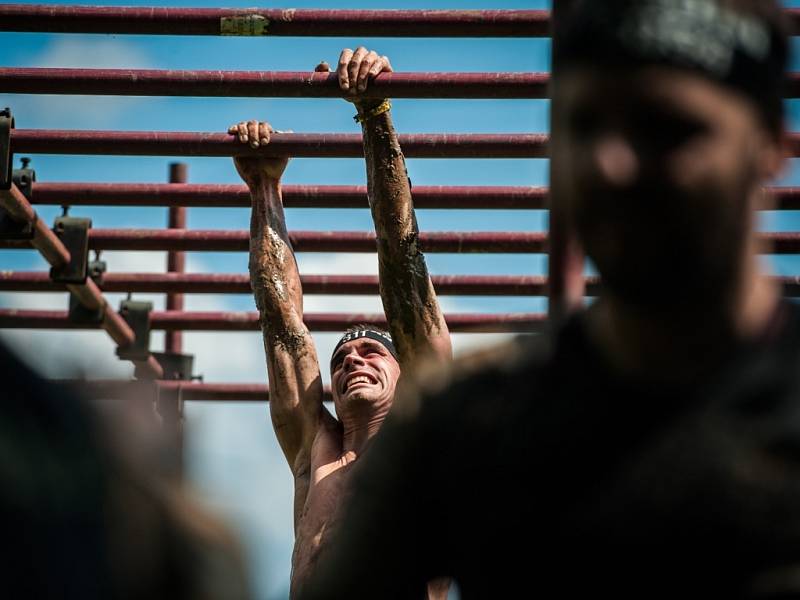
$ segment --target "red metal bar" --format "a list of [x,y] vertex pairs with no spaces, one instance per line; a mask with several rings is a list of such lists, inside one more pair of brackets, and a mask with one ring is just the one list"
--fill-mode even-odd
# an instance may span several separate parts
[[[89,244],[91,249],[110,250],[173,250],[196,251],[249,251],[250,231],[197,230],[98,229],[90,231]],[[422,232],[419,237],[424,252],[473,253],[480,252],[503,253],[532,253],[543,252],[546,237],[543,233],[513,232]],[[374,232],[315,232],[294,231],[289,233],[290,240],[296,252],[375,252],[375,238]]]
[[[133,229],[92,229],[89,233],[89,247],[94,250],[176,251],[248,251],[249,235],[248,231],[202,230]],[[541,253],[545,251],[548,239],[547,233],[538,232],[422,232],[419,237],[423,251],[433,253]],[[375,234],[371,232],[335,231],[295,231],[288,234],[296,252],[344,252],[365,253],[375,251]],[[768,248],[764,254],[800,254],[800,232],[774,232],[760,234],[761,240]],[[27,248],[28,242],[16,240],[0,240],[0,248]]]
[[[217,207],[249,207],[251,203],[247,187],[243,185],[149,184],[58,183],[34,182],[32,186],[32,204],[73,205],[157,206]],[[479,187],[462,186],[415,186],[412,192],[416,209],[541,209],[545,207],[547,188],[539,187],[486,186]],[[282,189],[283,205],[288,208],[368,208],[367,186],[339,186],[283,185]]]
[[[107,292],[160,293],[212,293],[221,294],[232,293],[249,294],[251,290],[249,276],[245,274],[105,273],[101,282],[101,288]],[[431,276],[438,295],[531,296],[543,296],[546,291],[547,278],[538,276]],[[301,280],[304,294],[378,295],[378,277],[366,275],[302,275]],[[63,289],[59,284],[52,282],[46,273],[30,272],[0,271],[0,291],[52,292]],[[588,285],[597,286],[597,278],[588,278]]]
[[[169,207],[168,226],[171,229],[185,229],[187,223],[185,207]],[[169,169],[169,183],[174,184],[186,184],[188,177],[188,166],[184,163],[171,163]],[[185,270],[185,252],[168,252],[167,265],[167,272],[183,274]],[[165,339],[165,348],[167,352],[182,353],[182,332],[167,332]],[[182,293],[171,292],[167,294],[166,305],[167,310],[175,310],[182,311],[184,307],[184,298]]]
[[[335,73],[302,72],[202,71],[168,70],[28,68],[0,68],[0,92],[9,93],[44,94],[163,96],[228,97],[274,97],[343,98]],[[379,75],[363,95],[374,98],[515,99],[547,99],[548,73],[427,73],[387,73]]]
[[[339,10],[252,8],[184,8],[97,6],[72,6],[8,4],[0,6],[0,31],[78,33],[180,35],[223,35],[222,20],[250,15],[264,17],[262,36],[430,37],[544,37],[548,35],[548,11],[538,10]],[[259,22],[252,20],[240,35],[259,35]]]
[[[239,142],[226,133],[93,131],[69,130],[37,130],[15,129],[11,133],[11,150],[18,154],[32,153],[61,154],[229,157],[234,155],[251,156],[337,157],[363,157],[363,148],[361,134],[322,134],[274,133],[268,145],[255,149]],[[412,134],[398,136],[405,156],[412,158],[547,158],[547,136],[543,134]]]
[[[201,312],[155,311],[150,314],[152,330],[231,331],[255,331],[260,329],[258,312]],[[547,316],[540,313],[516,313],[512,314],[453,314],[445,316],[450,332],[457,333],[536,332],[541,331]],[[91,329],[94,327],[71,322],[64,311],[47,311],[0,309],[0,328],[67,329]],[[310,330],[320,332],[339,332],[354,324],[363,323],[386,326],[385,316],[376,314],[355,314],[309,313],[303,318]]]
[[[26,245],[30,244],[38,249],[51,266],[59,267],[70,261],[70,253],[56,235],[44,226],[25,197],[13,184],[10,189],[0,191],[0,203],[7,211],[11,217],[22,222],[32,223],[36,231],[33,240],[22,242]],[[109,307],[100,290],[90,278],[80,284],[67,284],[66,288],[73,294],[82,305],[92,310],[103,311],[102,326],[119,347],[126,347],[135,341],[135,334],[125,321]],[[136,362],[138,371],[145,376],[159,377],[163,375],[163,371],[158,363],[151,356],[145,362]]]
[[[209,383],[161,380],[153,383],[161,393],[165,391],[180,394],[181,401],[252,402],[269,402],[269,387],[263,384],[221,383]],[[119,380],[54,380],[54,383],[71,387],[84,396],[97,399],[106,399],[129,398],[138,392],[138,386],[142,382]],[[331,392],[329,386],[325,386],[323,390],[323,401],[332,401]]]
[[11,218],[21,222],[33,224],[34,236],[29,242],[24,242],[25,247],[29,244],[38,250],[51,266],[58,267],[65,265],[70,261],[70,253],[57,236],[41,221],[28,201],[14,184],[9,190],[0,190],[0,205],[7,211]]
[[[64,205],[145,206],[227,207],[250,207],[250,196],[246,186],[225,184],[163,184],[149,183],[139,184],[48,182],[33,182],[31,203],[42,205]],[[416,209],[546,209],[548,189],[544,187],[512,186],[415,186],[412,191]],[[283,205],[288,208],[368,208],[366,186],[282,185]],[[766,189],[776,201],[775,208],[781,210],[800,210],[800,187],[772,187]]]

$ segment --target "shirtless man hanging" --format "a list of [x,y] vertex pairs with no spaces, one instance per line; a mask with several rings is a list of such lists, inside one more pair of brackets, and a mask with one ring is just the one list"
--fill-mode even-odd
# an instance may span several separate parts
[[[414,361],[450,361],[452,354],[449,332],[437,300],[418,241],[418,232],[404,159],[390,115],[389,101],[362,98],[370,79],[392,69],[388,58],[362,47],[342,50],[337,71],[341,91],[355,105],[362,128],[370,207],[377,236],[380,289],[389,332],[369,326],[355,326],[343,334],[330,361],[332,394],[337,418],[324,407],[320,367],[313,340],[303,320],[303,301],[300,277],[285,223],[279,182],[289,158],[235,157],[236,168],[249,188],[252,200],[250,256],[249,266],[252,288],[260,315],[270,386],[270,409],[274,430],[295,479],[294,524],[296,538],[292,561],[292,597],[297,594],[314,568],[343,504],[352,464],[361,457],[392,407],[398,381],[409,372]],[[268,144],[273,130],[268,123],[248,120],[228,129],[240,142],[255,147]],[[446,598],[448,580],[437,580],[427,585],[428,598]],[[317,70],[328,70],[324,62]]]

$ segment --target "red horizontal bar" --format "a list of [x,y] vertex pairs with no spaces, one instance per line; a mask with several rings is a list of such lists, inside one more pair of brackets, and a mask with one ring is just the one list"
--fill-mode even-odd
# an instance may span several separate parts
[[[263,384],[221,383],[212,383],[164,380],[160,380],[147,384],[155,386],[159,390],[173,392],[179,392],[182,401],[260,402],[269,402],[269,387]],[[138,381],[112,380],[54,380],[53,383],[70,387],[86,397],[98,399],[125,399],[139,393],[144,382]],[[323,401],[332,401],[330,386],[325,386],[323,390]]]
[[[179,156],[198,156],[221,157],[228,156],[363,157],[361,134],[324,134],[274,133],[268,145],[255,149],[239,142],[227,133],[94,131],[72,130],[37,130],[15,129],[11,133],[11,149],[16,154],[35,153],[56,154]],[[409,134],[398,136],[405,156],[415,158],[547,158],[547,136],[543,134]]]
[[[166,184],[148,183],[140,184],[49,182],[32,182],[31,204],[47,205],[172,206],[203,207],[249,207],[251,203],[249,191],[245,185],[213,184]],[[514,186],[414,186],[412,190],[415,207],[424,209],[547,209],[548,188],[544,187]],[[288,208],[368,208],[367,186],[282,185],[283,205]],[[767,190],[776,200],[776,208],[783,210],[800,210],[800,187],[774,187]]]
[[[249,251],[250,231],[159,229],[89,229],[89,247],[93,250],[191,251]],[[541,253],[545,251],[546,234],[525,232],[422,232],[419,237],[423,251],[442,253]],[[354,252],[359,253],[376,252],[375,232],[347,231],[320,232],[316,231],[296,231],[288,233],[290,240],[296,252]],[[0,248],[25,248],[27,243],[16,240],[0,240]]]
[[[214,293],[221,294],[234,293],[247,294],[251,293],[250,277],[246,274],[194,274],[172,273],[105,273],[99,285],[106,292],[160,293]],[[536,296],[546,295],[547,278],[539,276],[432,276],[437,295]],[[305,294],[375,295],[379,293],[378,277],[366,275],[303,275],[300,280]],[[49,273],[0,271],[0,291],[31,292],[49,292],[62,290],[63,286],[50,280]],[[597,283],[596,278],[587,278],[588,285],[593,286]]]
[[[250,235],[246,230],[117,229],[116,229],[89,229],[89,248],[95,250],[186,251],[248,251]],[[539,232],[421,232],[420,237],[422,250],[431,253],[542,253],[546,251],[547,234]],[[375,251],[375,236],[374,232],[346,231],[296,231],[288,233],[290,240],[296,252],[343,252],[366,253]],[[800,254],[800,232],[760,233],[762,241],[770,245],[769,254]],[[27,242],[16,240],[0,240],[0,248],[28,248]]]
[[[32,187],[32,204],[73,205],[157,206],[225,207],[251,207],[250,193],[245,185],[177,184],[126,184],[33,182]],[[427,209],[544,209],[546,200],[546,187],[482,186],[414,186],[412,190],[415,208]],[[283,185],[282,189],[283,205],[288,208],[368,208],[367,186],[339,186]]]
[[[251,331],[260,330],[258,312],[203,312],[155,311],[151,314],[151,329],[171,331]],[[545,325],[546,315],[542,313],[519,313],[515,314],[458,314],[444,315],[451,333],[459,333],[538,332]],[[77,324],[70,321],[65,311],[47,311],[0,309],[0,328],[65,329],[94,329],[91,325]],[[371,314],[349,314],[317,313],[305,315],[304,320],[310,330],[320,332],[340,332],[355,324],[363,323],[386,327],[385,315]]]
[[336,10],[257,8],[164,8],[160,7],[76,6],[6,4],[0,6],[0,31],[80,33],[183,35],[221,35],[221,19],[247,15],[261,15],[267,20],[263,36],[450,37],[544,37],[549,35],[549,12],[541,10]]
[[[103,276],[100,286],[104,292],[219,294],[251,294],[249,275],[244,274],[127,273],[108,273]],[[438,295],[493,296],[546,296],[547,278],[542,276],[431,276]],[[302,275],[301,282],[305,294],[374,295],[379,293],[377,276],[364,275]],[[0,271],[0,292],[55,292],[63,290],[63,285],[53,282],[46,272],[30,272]],[[784,295],[788,297],[800,297],[800,276],[774,276],[775,280],[782,286]],[[600,281],[598,277],[585,277],[588,297],[596,295],[599,289]]]
[[[226,97],[276,97],[339,98],[344,97],[335,73],[303,72],[208,71],[164,70],[31,68],[0,68],[0,93],[102,95]],[[386,73],[378,75],[363,95],[372,98],[515,99],[542,99],[548,96],[549,74],[545,73]]]

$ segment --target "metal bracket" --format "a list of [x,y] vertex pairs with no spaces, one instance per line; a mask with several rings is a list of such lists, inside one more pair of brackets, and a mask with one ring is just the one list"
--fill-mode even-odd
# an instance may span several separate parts
[[[106,308],[105,306],[95,310],[88,308],[81,304],[73,294],[70,294],[69,301],[69,320],[77,324],[94,325],[102,323],[105,316]],[[97,284],[100,285],[102,281],[102,275],[106,269],[106,263],[103,261],[96,260],[89,263],[88,272],[89,277]]]
[[22,166],[20,169],[14,169],[12,172],[12,182],[29,201],[32,199],[32,183],[36,181],[36,177],[35,170],[27,167],[30,164],[31,158],[25,157],[21,158]]
[[177,380],[192,381],[193,363],[194,355],[168,352],[158,353],[153,352],[153,355],[162,367],[164,372],[163,380]]
[[118,347],[116,353],[118,357],[125,360],[140,361],[148,360],[150,353],[149,349],[150,341],[150,313],[153,307],[151,302],[128,300],[122,300],[120,310],[120,314],[136,335],[134,343],[126,347]]
[[69,252],[71,259],[69,263],[58,268],[51,268],[50,276],[53,281],[60,283],[84,283],[87,277],[88,269],[88,231],[91,226],[91,220],[87,218],[60,217],[55,220],[54,231]]
[[15,124],[10,108],[7,107],[0,111],[0,189],[6,190],[10,189],[12,183],[13,169],[13,154],[11,151],[11,130],[14,128]]
[[31,240],[34,236],[34,222],[21,222],[16,220],[2,207],[0,207],[0,239],[7,240]]

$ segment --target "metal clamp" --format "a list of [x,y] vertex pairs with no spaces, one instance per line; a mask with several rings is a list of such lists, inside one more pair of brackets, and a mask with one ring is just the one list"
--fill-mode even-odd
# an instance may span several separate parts
[[7,190],[11,188],[13,173],[13,154],[11,150],[11,131],[14,127],[15,123],[10,108],[7,107],[0,111],[0,189]]
[[194,355],[169,352],[157,353],[154,352],[153,355],[162,367],[164,374],[162,379],[169,380],[176,380],[191,381],[193,378],[193,363]]
[[0,239],[7,240],[29,240],[33,238],[35,233],[34,226],[35,222],[24,222],[18,221],[11,216],[6,209],[0,206]]
[[144,361],[150,357],[149,345],[150,341],[150,313],[153,307],[151,302],[128,300],[122,300],[119,313],[135,333],[135,341],[131,345],[117,348],[116,353],[118,357],[125,360]]
[[14,169],[12,172],[12,182],[30,202],[32,198],[32,184],[36,179],[35,169],[29,168],[29,166],[31,159],[27,157],[21,158],[22,167],[19,169]]
[[91,220],[87,218],[60,217],[55,220],[54,231],[69,252],[71,258],[70,262],[58,268],[54,267],[50,269],[50,277],[54,282],[63,283],[84,283],[87,277],[88,269],[88,231],[91,226]]

